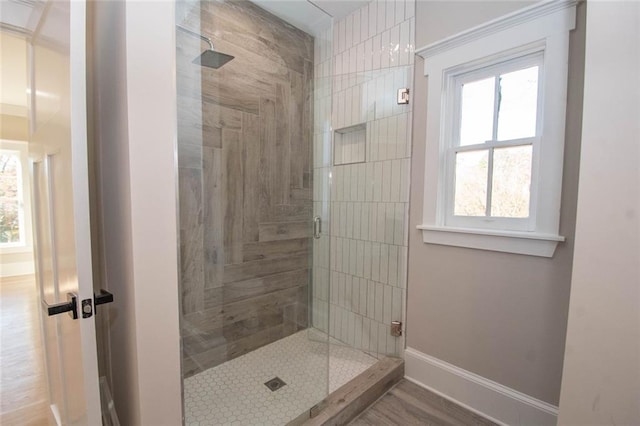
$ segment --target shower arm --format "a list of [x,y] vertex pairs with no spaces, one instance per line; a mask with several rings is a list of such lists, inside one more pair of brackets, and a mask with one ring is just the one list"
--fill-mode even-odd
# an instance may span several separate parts
[[207,42],[210,46],[210,50],[215,50],[212,42],[211,39],[203,35],[189,29],[178,24],[176,24],[176,27],[184,32],[196,37],[198,37],[202,40]]

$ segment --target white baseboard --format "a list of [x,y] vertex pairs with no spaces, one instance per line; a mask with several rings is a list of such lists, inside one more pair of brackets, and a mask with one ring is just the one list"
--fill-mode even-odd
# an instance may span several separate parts
[[405,378],[431,391],[499,424],[528,426],[557,425],[558,407],[552,405],[453,365],[408,347],[405,351]]
[[0,264],[0,277],[9,277],[34,274],[34,261],[28,261],[26,262],[18,262],[6,263]]

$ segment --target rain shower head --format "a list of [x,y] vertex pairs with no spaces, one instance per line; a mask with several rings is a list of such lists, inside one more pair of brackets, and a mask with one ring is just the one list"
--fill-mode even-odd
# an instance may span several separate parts
[[194,64],[198,64],[203,66],[212,68],[217,69],[224,65],[228,62],[235,58],[233,56],[209,49],[206,50],[199,56],[192,61]]
[[216,51],[210,38],[193,31],[180,25],[176,25],[177,28],[186,33],[199,38],[208,43],[210,48],[206,50],[199,56],[192,61],[195,64],[216,69],[221,67],[234,58],[233,56]]

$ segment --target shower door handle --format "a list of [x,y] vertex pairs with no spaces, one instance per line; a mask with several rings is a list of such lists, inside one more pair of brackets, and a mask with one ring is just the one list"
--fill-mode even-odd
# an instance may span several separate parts
[[322,225],[320,216],[315,216],[313,220],[313,235],[315,239],[319,239],[321,236],[322,229]]

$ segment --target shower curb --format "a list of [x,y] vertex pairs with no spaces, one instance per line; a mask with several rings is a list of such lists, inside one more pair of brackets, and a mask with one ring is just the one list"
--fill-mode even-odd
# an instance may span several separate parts
[[338,389],[317,405],[310,410],[309,415],[306,419],[297,419],[288,425],[321,426],[338,426],[347,424],[373,403],[404,377],[404,360],[399,358],[385,357],[368,369]]

